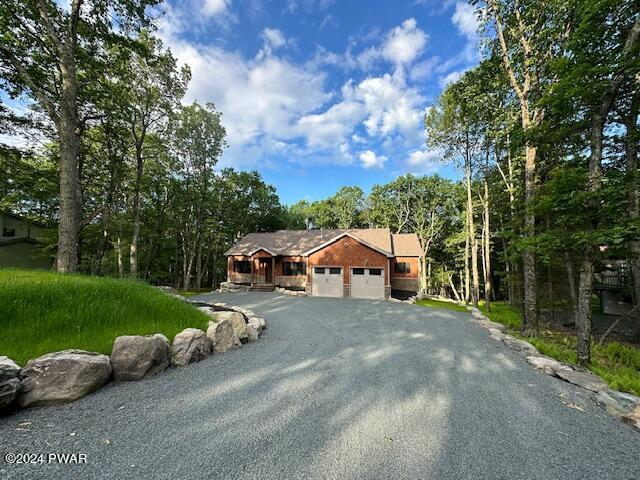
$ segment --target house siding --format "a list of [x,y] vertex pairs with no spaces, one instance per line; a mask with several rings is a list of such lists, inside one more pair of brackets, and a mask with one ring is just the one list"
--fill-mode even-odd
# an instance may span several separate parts
[[252,261],[251,257],[247,256],[228,256],[228,281],[238,284],[248,284],[252,283],[252,275],[249,273],[245,274],[236,272],[234,270],[234,261]]
[[275,282],[277,286],[289,288],[298,288],[303,289],[306,287],[307,279],[307,275],[298,275],[292,276],[288,275],[284,275],[283,268],[283,263],[288,262],[301,262],[306,264],[306,260],[305,257],[299,256],[281,256],[276,258],[275,269]]
[[[419,291],[419,257],[394,257],[391,262],[391,290],[397,290],[415,292]],[[395,273],[395,267],[396,263],[410,263],[410,273]]]
[[385,297],[389,297],[390,291],[389,262],[387,256],[375,250],[364,245],[350,237],[345,236],[317,251],[309,255],[307,273],[307,292],[311,294],[312,272],[313,266],[331,266],[343,268],[343,274],[344,296],[350,296],[350,268],[354,267],[377,268],[383,268],[385,273]]

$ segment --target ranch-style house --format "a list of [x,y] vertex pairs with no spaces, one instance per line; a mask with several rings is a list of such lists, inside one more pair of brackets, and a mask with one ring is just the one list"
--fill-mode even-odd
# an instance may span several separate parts
[[249,285],[256,289],[271,289],[279,287],[306,291],[310,296],[349,297],[382,299],[390,297],[392,290],[405,293],[416,293],[419,288],[421,248],[416,234],[394,234],[387,228],[373,229],[291,230],[284,230],[266,233],[251,233],[243,237],[226,253],[228,260],[228,281],[236,284]]

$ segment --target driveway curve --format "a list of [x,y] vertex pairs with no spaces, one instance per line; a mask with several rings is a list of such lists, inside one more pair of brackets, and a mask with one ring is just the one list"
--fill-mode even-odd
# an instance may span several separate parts
[[[248,307],[267,319],[269,328],[257,343],[138,382],[112,384],[72,404],[26,410],[0,420],[1,453],[85,453],[87,465],[8,465],[0,459],[0,478],[199,479],[451,479],[473,478],[502,479],[640,479],[640,434],[594,405],[582,390],[531,369],[522,358],[491,339],[463,313],[379,301],[290,297],[269,293],[211,294],[200,298]],[[578,404],[584,411],[569,407]]]

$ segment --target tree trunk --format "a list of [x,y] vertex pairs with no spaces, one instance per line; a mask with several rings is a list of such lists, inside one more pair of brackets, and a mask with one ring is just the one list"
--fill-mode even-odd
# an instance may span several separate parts
[[479,296],[479,285],[478,262],[478,253],[477,242],[475,234],[475,227],[473,217],[473,205],[471,183],[471,159],[468,144],[465,154],[465,177],[467,193],[467,217],[468,237],[471,249],[471,271],[473,283],[473,288],[471,294],[474,307],[478,308]]
[[75,48],[75,40],[66,49],[60,64],[62,83],[60,113],[57,127],[60,141],[60,195],[58,237],[57,272],[75,272],[77,264],[77,235],[79,230],[80,216],[78,196],[79,174],[78,166],[80,146],[79,118],[77,100],[77,85],[74,52]]
[[116,243],[116,249],[118,272],[120,278],[124,278],[124,270],[122,250],[122,227],[123,226],[119,225],[117,238]]
[[[533,329],[534,331],[538,329],[537,300],[536,269],[535,254],[532,246],[527,245],[523,253],[524,304],[524,317],[523,328],[525,331]],[[536,162],[537,148],[531,144],[527,144],[525,151],[525,202],[524,225],[524,236],[529,239],[533,239],[535,232],[535,215],[533,209],[533,204],[535,197],[535,166]]]
[[464,268],[464,291],[465,303],[468,304],[470,299],[470,281],[469,260],[470,240],[469,242],[468,226],[466,229],[465,251]]
[[138,275],[138,245],[140,229],[140,208],[141,186],[143,174],[143,165],[142,144],[139,140],[136,144],[136,175],[134,189],[133,203],[132,208],[133,212],[133,231],[130,246],[130,273],[131,277],[136,278]]
[[579,274],[578,299],[578,312],[576,318],[577,346],[577,353],[578,365],[585,366],[590,363],[591,323],[591,297],[593,286],[593,279],[594,273],[593,260],[588,253],[582,263]]
[[487,177],[487,173],[485,173],[484,190],[484,200],[483,204],[484,208],[484,223],[483,230],[484,234],[483,239],[484,263],[484,267],[485,297],[486,312],[490,312],[490,307],[492,291],[491,266],[490,223],[490,219],[489,190]]
[[573,313],[574,319],[576,318],[578,309],[578,301],[576,288],[575,281],[575,275],[574,271],[573,264],[568,251],[565,251],[564,254],[565,264],[567,275],[568,287],[572,304]]
[[448,274],[449,286],[450,284],[451,289],[456,301],[460,302],[461,300],[461,298],[456,289],[453,280],[453,274]]

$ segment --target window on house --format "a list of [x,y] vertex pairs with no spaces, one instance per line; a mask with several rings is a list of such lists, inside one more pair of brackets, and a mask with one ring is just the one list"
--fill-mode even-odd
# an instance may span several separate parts
[[354,268],[352,271],[353,275],[364,275],[364,268]]
[[315,274],[324,274],[325,272],[325,268],[323,267],[315,267],[314,270]]
[[405,262],[397,262],[394,269],[395,273],[404,274],[406,274],[411,273],[410,264],[411,263]]
[[244,274],[251,273],[251,262],[249,261],[234,261],[234,272]]
[[3,228],[2,235],[4,237],[15,237],[15,229],[5,228]]
[[330,268],[329,270],[331,270],[328,272],[332,275],[336,275],[341,274],[341,268]]
[[305,262],[283,262],[283,275],[288,276],[304,275],[306,273]]
[[374,269],[369,269],[369,274],[373,276],[381,276],[382,274],[382,269],[377,269],[378,268]]

